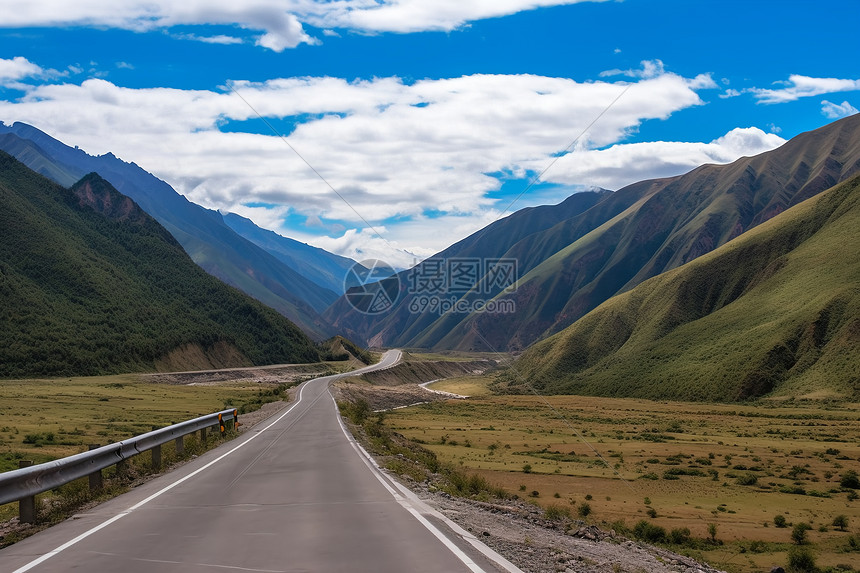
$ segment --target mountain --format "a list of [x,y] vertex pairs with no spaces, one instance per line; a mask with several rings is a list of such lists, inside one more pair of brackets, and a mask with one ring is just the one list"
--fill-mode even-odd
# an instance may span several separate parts
[[131,200],[95,173],[88,174],[68,190],[31,170],[5,152],[0,152],[0,377],[89,375],[161,369],[201,368],[316,361],[319,355],[314,343],[292,323],[278,313],[212,277],[195,264],[169,232]]
[[779,148],[753,157],[745,157],[727,165],[704,165],[682,176],[642,182],[622,189],[606,200],[612,202],[631,196],[637,200],[630,207],[559,250],[521,278],[517,290],[503,295],[517,311],[506,314],[473,314],[463,320],[434,345],[439,347],[520,349],[571,324],[611,296],[628,290],[645,280],[690,261],[714,249],[789,208],[844,180],[860,170],[860,115],[855,115],[796,137]]
[[354,260],[334,254],[319,248],[280,235],[272,231],[260,228],[250,220],[233,213],[222,214],[224,222],[238,234],[266,251],[286,265],[323,288],[341,295],[344,293],[344,280],[349,270],[356,264]]
[[[17,122],[11,126],[0,125],[0,148],[15,156],[31,168],[63,185],[67,186],[89,172],[97,172],[123,193],[131,198],[173,234],[193,260],[208,272],[279,311],[317,339],[326,338],[332,334],[331,328],[318,315],[336,299],[342,290],[330,290],[331,281],[321,284],[303,276],[301,270],[284,263],[283,248],[273,254],[240,235],[229,226],[219,212],[206,209],[189,201],[167,184],[133,163],[127,163],[110,154],[94,157],[77,148],[71,148],[29,125]],[[330,268],[333,255],[305,251],[293,258],[301,260],[303,269],[314,266],[314,255],[320,255],[320,268]]]
[[540,393],[569,393],[673,399],[731,401],[759,397],[765,394],[860,400],[860,175],[856,177],[801,203],[698,259],[651,279],[607,301],[559,333],[530,347],[514,365],[503,384],[510,391],[530,391],[525,381]]
[[[324,316],[349,330],[351,336],[381,346],[393,345],[442,349],[516,351],[565,328],[614,295],[625,292],[645,280],[697,258],[790,208],[860,171],[860,114],[800,135],[775,150],[725,165],[704,165],[682,176],[639,182],[602,197],[595,205],[531,232],[512,235],[513,240],[492,245],[481,231],[471,238],[476,246],[487,244],[487,252],[518,263],[519,279],[515,287],[502,293],[473,291],[459,297],[468,303],[487,298],[498,312],[473,311],[466,305],[466,312],[425,310],[413,305],[412,312],[404,312],[402,302],[412,303],[415,299],[404,294],[388,316],[370,317],[347,312],[342,298]],[[331,315],[334,309],[344,313],[340,320]],[[445,258],[445,251],[433,258]]]
[[[558,205],[525,208],[495,222],[420,263],[412,269],[399,273],[394,280],[399,283],[399,289],[394,287],[396,301],[388,311],[378,314],[368,314],[355,309],[347,296],[342,297],[323,314],[324,318],[350,338],[378,346],[408,345],[440,317],[434,312],[416,312],[415,307],[425,293],[414,287],[417,280],[425,280],[446,282],[448,269],[451,264],[461,262],[463,268],[476,260],[481,262],[504,258],[508,250],[520,241],[595,207],[612,192],[599,189],[574,194]],[[488,285],[485,275],[482,271],[474,276],[474,280],[466,282],[465,291],[489,286],[493,295],[500,291],[497,285]],[[536,265],[539,261],[522,256],[516,263],[520,270]],[[441,320],[446,321],[451,316],[444,316]]]

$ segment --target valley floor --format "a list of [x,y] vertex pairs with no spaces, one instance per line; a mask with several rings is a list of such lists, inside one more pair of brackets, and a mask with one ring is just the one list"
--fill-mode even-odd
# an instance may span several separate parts
[[[429,387],[473,396],[467,400],[439,401],[386,412],[384,425],[435,453],[440,460],[477,474],[542,510],[580,518],[606,531],[632,532],[636,527],[655,526],[667,534],[689,530],[689,539],[666,546],[731,572],[759,571],[786,564],[795,524],[810,524],[804,545],[815,556],[818,566],[849,572],[860,560],[860,505],[856,490],[845,486],[860,468],[860,407],[855,404],[763,402],[752,405],[687,403],[573,396],[491,396],[485,388],[491,379],[468,377],[436,383]],[[845,516],[849,525],[844,529],[832,525],[837,516]]]

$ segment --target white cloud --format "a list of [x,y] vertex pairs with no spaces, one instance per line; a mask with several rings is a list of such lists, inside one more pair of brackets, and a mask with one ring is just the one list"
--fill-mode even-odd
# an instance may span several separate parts
[[[737,130],[710,144],[690,143],[619,144],[645,120],[666,118],[678,110],[703,104],[695,89],[709,84],[703,77],[686,78],[666,72],[631,83],[586,82],[532,75],[475,75],[405,84],[395,77],[350,82],[332,77],[284,78],[261,83],[233,82],[237,92],[162,88],[130,89],[99,79],[34,87],[20,100],[0,102],[0,121],[27,121],[63,141],[94,154],[112,152],[153,172],[192,200],[210,208],[234,211],[281,233],[280,222],[288,213],[306,220],[345,225],[325,239],[336,252],[347,253],[362,246],[395,258],[405,251],[424,256],[474,231],[499,206],[491,194],[500,188],[499,172],[522,177],[542,170],[579,135],[575,152],[559,160],[543,178],[548,183],[598,185],[611,188],[648,176],[677,174],[706,161],[726,161],[776,145],[783,140],[756,130]],[[342,201],[278,136],[219,131],[229,121],[255,122],[266,132],[254,109],[269,119],[308,115],[314,118],[299,124],[286,140],[346,199]],[[275,210],[243,207],[257,203],[281,206]],[[387,229],[379,240],[366,223]],[[428,218],[426,212],[442,213],[442,217]]]
[[856,108],[847,101],[843,101],[842,104],[836,104],[823,99],[822,104],[822,114],[826,117],[833,119],[837,119],[858,113],[858,109]]
[[471,0],[467,2],[460,0],[384,0],[377,2],[369,2],[365,0],[347,0],[334,3],[316,17],[329,26],[356,29],[373,32],[398,32],[403,33],[432,30],[449,31],[459,28],[471,21],[504,16],[527,10],[543,7],[577,4],[586,0]]
[[396,241],[391,241],[385,238],[387,229],[376,227],[379,235],[369,228],[355,229],[349,229],[340,237],[335,238],[327,237],[293,237],[336,254],[351,258],[357,261],[372,259],[382,260],[396,269],[406,269],[414,265],[416,261],[435,253],[429,252],[419,256],[400,247]]
[[568,183],[586,182],[613,190],[641,180],[679,175],[705,163],[728,163],[742,156],[752,156],[775,148],[785,143],[784,139],[773,133],[767,133],[755,127],[733,129],[725,135],[709,143],[691,142],[667,142],[661,141],[614,145],[605,149],[572,153],[562,158],[554,168],[550,176],[553,180]]
[[[262,33],[255,39],[258,45],[279,52],[303,43],[314,44],[319,42],[304,31],[303,23],[324,29],[323,35],[331,35],[337,28],[355,30],[369,33],[384,32],[450,31],[461,27],[472,21],[509,15],[525,10],[578,3],[586,0],[455,0],[341,0],[326,2],[307,0],[257,0],[253,2],[236,2],[232,0],[132,0],[110,3],[99,0],[30,0],[5,13],[0,27],[82,26],[111,27],[141,31],[164,29],[179,25],[227,25]],[[223,35],[195,37],[191,39],[216,43],[236,43],[237,37]]]
[[29,77],[38,76],[45,72],[42,68],[23,57],[19,56],[10,59],[6,59],[0,58],[0,85],[9,83]]
[[745,91],[753,93],[755,98],[761,103],[768,104],[783,103],[797,100],[802,97],[811,97],[823,94],[850,91],[860,90],[860,80],[829,78],[815,78],[796,74],[790,76],[788,82],[784,82],[786,87],[778,89],[771,89],[751,88]]
[[173,36],[178,39],[196,41],[205,43],[226,45],[243,43],[243,39],[238,37],[225,35],[201,36],[194,34],[177,34]]
[[625,76],[635,78],[651,78],[656,77],[665,73],[665,68],[663,62],[659,59],[655,60],[646,60],[641,62],[642,68],[637,70],[635,69],[622,70],[618,69],[607,70],[600,73],[599,77]]

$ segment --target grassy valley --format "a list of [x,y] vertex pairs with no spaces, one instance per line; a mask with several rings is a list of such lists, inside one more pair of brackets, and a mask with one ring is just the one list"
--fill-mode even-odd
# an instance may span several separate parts
[[[848,402],[836,404],[771,400],[751,405],[735,405],[578,396],[500,396],[487,393],[493,378],[470,378],[445,382],[433,387],[474,397],[403,408],[384,414],[384,425],[434,453],[439,462],[479,475],[493,485],[541,506],[550,519],[578,519],[684,553],[732,573],[761,571],[787,563],[789,551],[810,551],[819,567],[845,567],[835,570],[850,571],[860,558],[860,493],[851,478],[860,470],[860,405]],[[802,546],[791,539],[797,524],[808,524]],[[392,462],[392,469],[411,475],[405,465]]]

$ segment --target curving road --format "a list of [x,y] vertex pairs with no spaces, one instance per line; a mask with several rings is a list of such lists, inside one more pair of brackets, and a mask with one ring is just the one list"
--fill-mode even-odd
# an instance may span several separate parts
[[[513,567],[470,535],[424,505],[401,486],[383,475],[343,428],[328,386],[343,375],[319,378],[303,384],[289,409],[259,424],[243,436],[207,453],[177,470],[153,480],[124,495],[0,551],[0,571],[17,573],[74,571],[135,573],[224,572],[406,572],[517,571]],[[388,351],[380,363],[347,375],[389,367],[400,359],[399,351]]]

